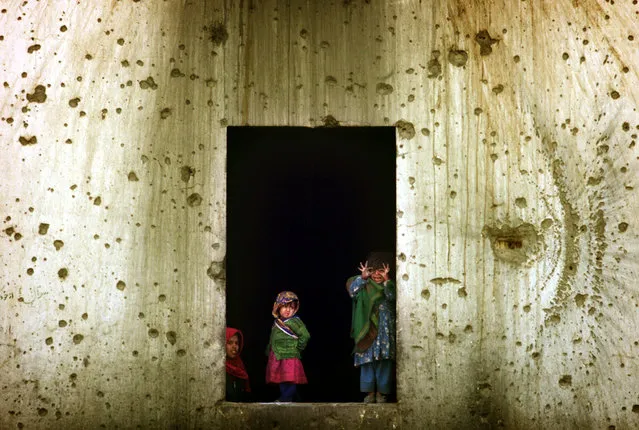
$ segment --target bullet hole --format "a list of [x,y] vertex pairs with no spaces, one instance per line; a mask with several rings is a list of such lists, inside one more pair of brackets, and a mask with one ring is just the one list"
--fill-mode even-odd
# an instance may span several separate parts
[[53,344],[53,338],[51,337],[49,337],[45,339],[45,344],[49,346]]
[[8,236],[12,236],[14,234],[15,230],[13,227],[9,227],[4,230],[4,231]]
[[122,60],[121,63],[122,66],[125,67],[129,67],[130,65],[129,61],[127,60]]
[[639,404],[634,404],[632,407],[632,412],[634,413],[638,413],[639,415]]
[[22,238],[22,234],[16,232],[14,235],[14,240],[18,241],[19,240]]
[[492,88],[492,92],[496,95],[500,94],[504,90],[504,86],[502,84],[498,84],[498,85]]
[[160,115],[161,119],[165,119],[169,117],[171,114],[171,109],[169,108],[165,108],[161,110]]
[[562,55],[562,59],[564,60],[568,60],[569,58],[569,54],[565,52]]
[[478,107],[474,109],[474,114],[478,116],[482,113],[483,113],[483,109]]
[[324,82],[328,85],[337,85],[337,79],[334,77],[329,75],[325,77],[325,81]]
[[458,284],[462,283],[458,280],[454,278],[450,277],[437,277],[431,279],[430,282],[434,284],[439,286],[450,283],[451,284]]
[[619,99],[620,97],[620,93],[618,91],[614,90],[612,92],[611,90],[610,97],[614,100]]
[[161,302],[165,302],[166,300],[166,295],[162,294],[158,296],[158,301]]
[[34,93],[26,95],[27,100],[30,102],[40,103],[44,103],[47,97],[46,92],[46,87],[42,85],[37,85],[35,88]]
[[177,351],[177,355],[180,357],[182,357],[186,355],[186,351],[183,349],[181,349]]
[[134,171],[130,171],[128,174],[128,181],[132,182],[136,182],[140,180]]
[[430,130],[427,128],[422,128],[421,131],[422,135],[427,137],[430,136]]
[[586,294],[576,294],[575,297],[575,303],[577,307],[584,307],[586,299],[587,299],[588,295]]
[[458,289],[458,296],[464,298],[468,295],[465,287],[461,287],[463,288]]
[[541,227],[545,230],[551,227],[554,223],[553,219],[549,218],[545,218],[541,223]]
[[587,181],[587,185],[590,186],[594,186],[598,185],[602,182],[603,178],[604,177],[589,177]]
[[38,233],[41,235],[46,235],[48,231],[49,227],[49,224],[45,223],[40,223],[39,226]]
[[63,328],[67,326],[69,324],[64,320],[59,320],[58,325],[61,328]]
[[525,223],[513,228],[506,225],[499,228],[485,226],[482,233],[490,239],[492,248],[496,258],[508,262],[518,264],[522,264],[535,257],[539,249],[540,238],[533,225]]
[[32,268],[28,268],[26,272],[29,276],[32,276],[34,272],[34,269]]
[[395,123],[395,127],[397,128],[400,139],[411,140],[415,135],[415,129],[413,123],[402,120],[400,120]]
[[35,136],[28,137],[28,138],[24,136],[20,136],[19,139],[19,141],[22,146],[35,145],[37,142],[37,137]]
[[141,60],[136,60],[136,65],[141,66],[145,65],[143,64],[145,63]]
[[87,53],[85,56],[85,59],[90,60],[94,59],[93,58],[93,56],[92,55]]
[[116,288],[121,291],[122,291],[126,288],[126,284],[122,280],[118,280],[118,282],[116,284]]
[[227,40],[229,35],[227,30],[225,26],[221,21],[211,26],[210,35],[211,40],[215,46],[220,46],[224,44]]
[[432,57],[427,64],[428,78],[435,78],[439,77],[442,73],[442,66],[439,60],[440,55],[440,51],[434,50],[432,53]]
[[468,60],[468,53],[464,50],[455,50],[451,49],[448,53],[448,60],[450,64],[457,67],[461,67],[465,66]]
[[97,206],[100,206],[102,201],[100,196],[97,196],[94,200],[93,204]]
[[69,138],[65,140],[65,144],[72,144],[72,140]]
[[75,345],[79,344],[83,341],[84,337],[82,334],[77,334],[73,336],[73,341]]
[[376,85],[376,90],[377,94],[382,95],[388,95],[392,93],[394,89],[393,89],[392,85],[381,82]]
[[488,55],[492,53],[492,45],[498,42],[498,39],[492,39],[489,34],[487,30],[482,30],[475,36],[475,40],[480,46],[480,55],[484,56]]
[[48,410],[45,408],[38,408],[38,415],[41,416],[46,416],[48,414]]
[[147,89],[151,89],[156,90],[158,87],[154,80],[150,75],[146,80],[139,81],[139,85],[141,89],[145,90]]
[[180,169],[180,177],[183,182],[187,182],[191,179],[190,178],[194,176],[195,172],[195,170],[190,166],[182,166]]
[[620,233],[623,233],[627,231],[629,224],[625,222],[622,222],[618,224],[618,229]]
[[568,387],[572,385],[572,376],[570,375],[563,375],[559,380],[558,382],[560,387]]
[[546,319],[546,324],[547,326],[552,325],[559,324],[557,323],[561,322],[561,317],[557,314],[556,313],[551,315]]
[[60,240],[54,240],[53,244],[56,250],[57,251],[58,251],[64,246],[64,242]]
[[520,57],[519,55],[515,55],[513,58],[513,60],[515,63],[519,63],[520,61]]
[[525,198],[521,197],[517,198],[516,197],[515,203],[517,207],[522,208],[526,208],[527,206],[527,201]]
[[117,44],[121,46],[123,46],[125,41],[124,40],[123,38],[119,38],[118,40],[117,38]]
[[27,52],[30,54],[41,49],[41,45],[37,44],[33,44],[35,45],[32,45],[27,48]]
[[172,345],[175,345],[177,337],[176,333],[174,331],[170,331],[166,333],[166,338],[168,342]]
[[68,269],[66,268],[62,268],[58,270],[58,275],[61,280],[65,280],[68,276]]
[[443,160],[436,156],[435,155],[432,159],[434,165],[440,166],[439,165],[443,164]]
[[221,261],[212,261],[210,265],[207,270],[207,275],[211,279],[215,280],[220,279],[225,279],[225,258]]
[[132,355],[135,357],[137,357],[139,354],[137,350],[133,350],[135,351],[132,351]]
[[173,68],[170,73],[170,76],[174,78],[183,77],[185,76],[185,74],[181,72],[179,68]]
[[202,201],[202,197],[197,193],[193,193],[187,197],[187,204],[191,207],[196,207],[201,205]]
[[473,328],[472,325],[466,325],[464,329],[464,332],[467,333],[471,333],[473,332]]
[[88,315],[87,313],[83,313],[81,317],[83,320],[87,320],[88,319]]
[[149,329],[148,332],[148,336],[152,338],[157,338],[159,335],[159,333],[157,329]]
[[145,314],[143,312],[139,312],[138,317],[138,318],[143,319],[145,318]]
[[67,30],[68,29],[66,25],[62,25],[60,28],[61,33],[62,32],[66,32]]
[[328,115],[324,117],[322,117],[323,126],[326,127],[339,127],[340,125],[339,121],[334,117],[332,115]]

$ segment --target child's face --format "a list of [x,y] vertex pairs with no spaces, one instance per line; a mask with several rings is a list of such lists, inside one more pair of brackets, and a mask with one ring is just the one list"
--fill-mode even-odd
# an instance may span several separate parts
[[385,278],[384,277],[384,270],[379,268],[373,271],[370,276],[371,276],[372,280],[377,283],[383,283]]
[[239,339],[237,334],[235,335],[234,335],[230,338],[229,339],[226,344],[226,350],[227,358],[234,358],[238,355],[239,349]]
[[291,317],[294,313],[294,308],[295,310],[293,303],[288,303],[284,305],[282,305],[279,309],[279,313],[281,318],[286,319]]

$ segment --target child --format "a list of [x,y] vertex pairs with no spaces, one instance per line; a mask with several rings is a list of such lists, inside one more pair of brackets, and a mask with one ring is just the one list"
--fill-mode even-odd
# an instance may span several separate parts
[[375,252],[370,254],[366,263],[360,263],[359,269],[362,275],[349,278],[346,285],[349,294],[353,300],[353,307],[351,335],[355,342],[354,355],[354,367],[360,367],[360,390],[368,394],[364,399],[364,403],[385,403],[389,394],[393,391],[394,379],[395,339],[395,286],[389,276],[392,254]]
[[299,299],[293,292],[285,291],[279,293],[273,305],[272,314],[275,320],[271,330],[269,345],[267,349],[268,359],[266,371],[266,384],[279,384],[280,392],[279,402],[290,402],[297,398],[296,384],[306,384],[307,380],[301,360],[301,353],[307,345],[310,335],[301,319],[295,315],[299,308]]
[[228,327],[226,329],[226,400],[233,402],[244,402],[248,400],[250,391],[249,378],[242,360],[240,356],[243,346],[243,336],[240,330]]

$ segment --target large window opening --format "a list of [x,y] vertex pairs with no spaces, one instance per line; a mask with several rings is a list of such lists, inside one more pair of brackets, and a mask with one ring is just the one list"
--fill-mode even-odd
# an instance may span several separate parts
[[345,288],[346,278],[358,274],[357,266],[370,251],[381,250],[395,251],[396,178],[395,129],[391,127],[335,128],[263,127],[228,127],[227,190],[227,325],[241,330],[244,335],[244,348],[241,355],[250,377],[253,402],[272,402],[279,396],[278,388],[265,383],[266,351],[272,324],[271,308],[276,295],[283,290],[295,291],[300,300],[299,315],[312,335],[302,360],[309,383],[298,388],[303,402],[362,402],[363,396],[359,389],[359,370],[353,366],[353,342],[350,336],[352,302]]

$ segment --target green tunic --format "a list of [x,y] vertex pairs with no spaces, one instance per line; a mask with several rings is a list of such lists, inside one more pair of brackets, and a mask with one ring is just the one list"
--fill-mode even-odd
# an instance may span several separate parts
[[310,338],[310,335],[304,324],[299,317],[295,316],[283,322],[299,337],[297,339],[285,333],[274,324],[271,331],[269,346],[266,352],[268,356],[269,348],[272,349],[275,356],[278,360],[290,358],[301,358],[301,353],[305,348]]

